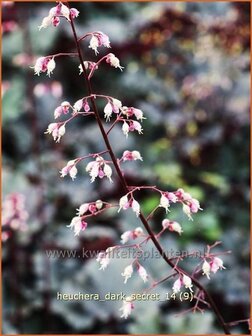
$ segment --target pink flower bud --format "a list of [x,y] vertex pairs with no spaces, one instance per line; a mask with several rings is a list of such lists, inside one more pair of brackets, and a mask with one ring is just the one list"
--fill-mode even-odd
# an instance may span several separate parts
[[89,112],[90,111],[90,107],[86,99],[83,105],[84,109],[85,112]]
[[65,101],[61,103],[62,111],[63,109],[64,114],[67,114],[71,105],[70,104],[68,101]]
[[90,204],[88,208],[88,209],[93,215],[97,210],[96,205],[94,204]]
[[70,11],[71,18],[73,19],[77,17],[78,17],[79,13],[79,11],[75,8],[71,8]]
[[52,23],[54,27],[56,27],[60,24],[60,20],[59,17],[55,16],[52,18]]

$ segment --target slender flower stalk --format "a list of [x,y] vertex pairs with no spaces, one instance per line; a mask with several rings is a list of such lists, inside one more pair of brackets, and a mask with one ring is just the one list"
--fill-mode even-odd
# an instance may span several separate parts
[[[101,121],[96,105],[93,95],[91,98],[92,107],[95,113],[96,119],[106,146],[108,150],[117,173],[122,185],[124,192],[127,193],[130,191],[127,183],[125,177],[124,177],[118,164],[107,135]],[[160,244],[156,238],[155,235],[149,225],[143,214],[140,211],[139,217],[146,230],[150,236],[151,239],[159,252],[168,265],[174,268],[173,262],[169,260]],[[209,293],[207,291],[196,279],[192,278],[193,284],[204,292],[209,301],[209,302],[215,313],[219,322],[223,329],[226,334],[230,334],[230,332],[224,321],[222,316]],[[81,49],[78,40],[73,20],[70,19],[71,26],[80,60],[83,70],[86,85],[88,89],[89,95],[92,95],[93,93],[92,87],[90,81],[88,80],[88,76],[85,67]],[[190,275],[186,272],[181,270],[181,272],[190,277]]]
[[[84,89],[88,91],[88,96],[80,99],[72,106],[64,104],[55,112],[55,116],[67,112],[70,106],[73,110],[73,115],[65,122],[49,124],[47,132],[58,142],[65,133],[65,125],[83,109],[88,114],[91,110],[95,117],[106,147],[106,152],[110,155],[111,161],[107,161],[102,156],[97,156],[94,161],[89,162],[86,168],[91,177],[91,183],[97,177],[101,178],[105,176],[111,181],[112,171],[111,162],[122,186],[122,196],[119,203],[119,210],[131,207],[144,226],[148,236],[138,228],[121,236],[123,244],[129,240],[144,237],[144,241],[131,245],[140,250],[141,245],[151,240],[164,260],[179,277],[175,282],[173,288],[174,292],[178,292],[182,286],[192,291],[194,285],[204,296],[213,310],[220,325],[226,334],[230,334],[228,327],[211,296],[194,275],[191,275],[178,265],[181,258],[172,259],[166,255],[159,241],[159,236],[168,230],[177,232],[180,236],[183,231],[179,223],[165,219],[162,224],[164,228],[156,235],[153,231],[148,221],[154,213],[152,213],[146,218],[142,212],[140,205],[134,197],[134,192],[143,189],[151,189],[160,193],[160,203],[154,210],[160,207],[168,211],[171,203],[181,202],[185,214],[191,219],[193,214],[201,210],[199,202],[181,189],[174,192],[162,192],[158,188],[145,186],[135,187],[129,186],[120,166],[121,161],[142,160],[140,153],[136,151],[126,151],[120,160],[116,158],[108,136],[114,125],[118,122],[122,122],[122,130],[127,138],[129,132],[136,131],[142,135],[142,127],[140,123],[144,118],[141,110],[122,106],[121,102],[111,97],[102,96],[107,99],[107,104],[104,109],[104,115],[107,122],[115,113],[116,119],[110,128],[106,131],[96,105],[97,95],[93,92],[91,78],[101,61],[104,60],[113,67],[123,70],[118,58],[112,52],[96,63],[84,61],[80,43],[85,37],[91,37],[89,47],[98,55],[98,47],[102,46],[110,48],[109,38],[101,32],[88,33],[80,38],[77,37],[74,20],[78,16],[79,12],[73,8],[66,2],[64,6],[61,2],[49,15],[39,28],[45,28],[51,23],[56,26],[59,24],[59,17],[64,16],[70,24],[76,46],[78,56],[80,63],[80,71],[83,78]],[[94,202],[80,205],[77,216],[72,219],[70,226],[76,235],[87,228],[86,217],[95,215],[112,206],[98,200]],[[39,60],[35,67],[35,73],[46,72],[50,75],[55,67],[54,57],[47,57]],[[148,278],[147,272],[137,260],[125,268],[122,274],[125,284],[134,272],[133,265],[136,261],[139,276],[146,282]],[[215,273],[220,269],[224,269],[222,259],[211,256],[210,247],[205,259],[209,260],[210,269],[205,267],[204,272],[208,277],[210,271]],[[111,254],[117,246],[114,246],[99,254],[97,260],[100,264],[100,269],[104,269],[110,264]],[[73,180],[77,174],[76,161],[69,161],[61,176],[68,174]],[[132,298],[128,297],[124,302],[122,309],[122,317],[127,318],[134,307]],[[201,298],[199,294],[196,298],[196,307]],[[137,120],[132,119],[133,115]]]

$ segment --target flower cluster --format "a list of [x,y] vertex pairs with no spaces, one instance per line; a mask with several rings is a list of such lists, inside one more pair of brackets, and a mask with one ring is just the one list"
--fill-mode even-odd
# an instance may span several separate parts
[[135,151],[130,151],[126,150],[126,152],[125,150],[121,159],[123,162],[128,161],[133,161],[138,160],[143,161],[141,154],[140,155],[139,151],[133,150]]
[[40,26],[39,25],[39,30],[43,29],[41,28],[46,28],[51,25],[52,25],[55,27],[57,27],[59,25],[60,21],[60,17],[65,17],[69,22],[70,20],[70,15],[72,19],[78,17],[79,13],[79,12],[77,9],[73,8],[69,9],[67,6],[60,2],[59,2],[57,6],[54,7],[49,10],[48,16],[44,17]]
[[[110,121],[110,119],[114,113],[117,117],[116,122],[121,122],[123,123],[122,127],[122,131],[125,136],[127,137],[129,132],[137,131],[140,134],[142,134],[143,130],[141,125],[139,121],[141,121],[142,122],[144,118],[142,110],[132,107],[123,106],[121,101],[112,97],[106,97],[107,99],[107,103],[104,108],[104,117],[106,121]],[[136,117],[136,120],[133,120],[132,117]]]
[[61,137],[65,134],[66,130],[65,125],[66,124],[61,122],[59,123],[53,123],[49,124],[47,129],[45,133],[46,134],[52,134],[54,141],[59,142],[60,142]]
[[69,175],[72,179],[73,180],[75,179],[78,172],[78,171],[75,164],[76,164],[76,160],[70,160],[65,167],[64,166],[60,172],[60,176],[63,177],[64,177],[69,174]]
[[91,183],[92,181],[93,183],[98,176],[101,180],[103,177],[107,177],[111,183],[112,181],[111,177],[112,175],[112,169],[108,163],[100,156],[99,155],[96,159],[96,160],[89,162],[86,167],[86,170],[89,174],[91,178]]
[[90,40],[89,48],[90,48],[95,51],[96,56],[99,53],[97,49],[99,47],[103,46],[109,48],[110,48],[110,44],[109,37],[105,34],[103,32],[97,31],[99,32],[94,32],[90,34],[88,34],[92,36]]
[[60,106],[56,107],[56,109],[54,111],[54,117],[55,119],[59,118],[62,114],[68,114],[69,110],[69,109],[71,106],[69,102],[65,101],[63,102],[62,102]]
[[197,210],[202,210],[202,208],[200,208],[200,205],[198,200],[193,198],[192,197],[189,193],[186,193],[183,189],[179,188],[175,193],[176,196],[179,202],[181,202],[183,205],[183,210],[190,220],[192,220],[192,213],[196,213],[199,211]]
[[120,212],[121,209],[125,210],[129,208],[133,208],[132,209],[135,213],[137,217],[140,215],[140,204],[136,201],[132,195],[132,193],[130,193],[130,198],[128,198],[128,194],[120,198],[119,203],[119,208],[118,212]]
[[127,231],[122,234],[121,237],[121,243],[124,244],[128,242],[128,241],[132,239],[133,240],[134,240],[139,237],[144,236],[143,231],[141,227],[137,227],[136,229]]
[[199,210],[203,210],[200,208],[200,204],[198,200],[193,198],[192,197],[189,193],[186,192],[181,188],[174,192],[161,192],[160,202],[159,206],[164,208],[167,213],[169,206],[170,208],[170,203],[174,203],[179,202],[183,204],[183,209],[184,213],[188,216],[191,221],[192,219],[191,213],[197,213],[198,211]]
[[[122,274],[121,274],[124,278],[124,284],[126,284],[128,280],[129,279],[130,279],[134,271],[133,266],[131,263],[130,265],[126,266]],[[139,275],[145,284],[146,281],[147,283],[148,275],[145,269],[142,265],[141,266],[137,260],[137,271]]]
[[77,210],[77,215],[79,216],[83,216],[83,215],[88,213],[89,212],[90,214],[94,214],[98,211],[101,210],[104,204],[101,200],[97,200],[96,202],[87,203],[83,203]]
[[162,222],[162,225],[163,229],[168,229],[169,231],[173,231],[178,233],[180,236],[183,231],[180,224],[178,222],[169,220],[168,219],[164,219]]
[[215,273],[220,269],[225,269],[225,267],[223,265],[223,260],[218,257],[212,257],[209,263],[205,259],[202,266],[203,275],[206,275],[209,280],[210,278],[210,274],[211,272]]
[[34,73],[39,76],[41,72],[47,72],[47,75],[50,77],[51,74],[55,68],[56,64],[54,58],[49,56],[47,57],[40,57],[37,59],[35,64],[34,67],[30,67],[34,69]]
[[27,220],[29,216],[25,208],[25,195],[18,193],[11,193],[3,200],[2,205],[2,228],[3,226],[2,235],[2,241],[6,241],[11,235],[12,230],[18,230],[25,231],[28,229],[27,224]]
[[182,275],[180,275],[178,279],[174,282],[173,288],[172,288],[174,293],[176,294],[176,293],[180,292],[181,288],[182,287],[184,286],[185,288],[191,290],[189,291],[193,292],[192,287],[193,287],[191,278],[188,276],[184,274]]
[[94,216],[95,215],[102,211],[111,206],[109,203],[103,202],[101,200],[97,200],[96,202],[87,203],[83,203],[77,210],[77,212],[76,216],[72,219],[71,223],[66,227],[69,227],[74,230],[75,236],[80,234],[80,232],[85,230],[87,227],[86,217]]

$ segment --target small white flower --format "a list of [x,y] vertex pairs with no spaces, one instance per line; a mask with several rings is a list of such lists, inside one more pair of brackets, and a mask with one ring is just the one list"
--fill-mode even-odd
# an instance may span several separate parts
[[121,274],[124,278],[125,276],[124,283],[125,285],[130,277],[131,278],[133,272],[133,268],[132,265],[128,265],[130,266],[125,267],[124,272]]
[[202,274],[207,276],[208,279],[210,279],[210,275],[211,267],[209,263],[205,260],[204,261],[204,262],[202,266],[202,270],[203,272]]
[[135,237],[136,238],[140,236],[142,236],[143,232],[143,229],[141,227],[137,227],[133,232],[133,234]]
[[133,210],[136,214],[137,218],[140,214],[140,206],[138,202],[137,202],[134,198],[131,206]]
[[223,267],[223,263],[222,259],[218,258],[219,257],[214,257],[212,262],[211,263],[210,268],[211,266],[211,270],[214,274],[215,273],[220,269],[225,269],[224,265]]
[[132,155],[134,160],[139,160],[143,161],[143,160],[139,151],[134,151],[136,150],[132,151]]
[[182,286],[182,282],[181,282],[180,278],[176,280],[173,285],[172,289],[175,294],[179,292],[180,292],[181,286]]
[[96,177],[98,176],[99,172],[99,162],[95,161],[92,161],[88,163],[86,167],[86,171],[90,173],[89,174],[91,178],[91,183],[94,182]]
[[46,134],[51,134],[54,130],[58,128],[58,124],[56,123],[53,123],[49,124],[47,129],[45,133]]
[[131,313],[134,308],[134,306],[132,302],[130,301],[132,301],[131,297],[126,297],[126,300],[123,301],[123,305],[122,306],[119,310],[120,311],[122,311],[122,315],[119,317],[127,319],[128,317]]
[[135,121],[132,121],[134,129],[140,134],[142,134],[142,127],[140,123],[134,120]]
[[115,98],[112,98],[113,105],[119,109],[122,107],[122,102],[119,100]]
[[67,165],[68,167],[74,165],[76,160],[71,160],[67,162]]
[[113,111],[112,106],[110,102],[108,102],[105,107],[104,110],[104,118],[107,120],[105,121],[109,121]]
[[45,72],[47,69],[48,59],[49,58],[41,56],[43,57],[39,57],[36,61],[34,67],[30,67],[34,69],[34,73],[39,76],[41,72]]
[[178,233],[179,233],[180,236],[183,231],[181,225],[177,222],[173,221],[170,221],[169,228],[170,231],[174,231]]
[[[83,69],[81,64],[77,67],[79,67],[79,76],[82,72],[83,74]],[[84,61],[84,66],[86,70],[88,69],[89,65],[87,61]]]
[[124,244],[127,242],[128,242],[132,235],[132,232],[131,231],[128,231],[124,232],[121,236],[121,243]]
[[122,197],[121,197],[119,201],[119,208],[118,212],[120,212],[121,208],[122,209],[126,210],[128,207],[128,196],[126,195]]
[[56,119],[60,117],[63,111],[62,107],[60,106],[58,106],[54,111],[54,118]]
[[162,193],[160,200],[160,202],[159,207],[163,207],[166,211],[167,214],[168,208],[170,206],[168,198],[163,194]]
[[56,64],[53,58],[51,59],[50,60],[47,65],[47,74],[50,78],[50,74],[54,72],[53,71],[55,68]]
[[148,275],[144,267],[140,265],[138,269],[139,276],[141,277],[145,284],[146,280],[147,282],[148,276]]
[[112,247],[108,247],[105,252],[100,252],[96,260],[97,261],[99,262],[101,267],[98,269],[104,271],[108,266],[111,260],[110,253],[111,252],[117,247],[114,246],[110,246]]
[[60,172],[61,176],[62,177],[63,177],[67,175],[72,167],[75,163],[75,160],[70,160],[65,167],[64,166]]
[[81,98],[80,100],[76,101],[73,107],[75,109],[73,110],[80,111],[81,110],[83,106],[83,102]]
[[190,288],[188,289],[192,292],[193,291],[192,288],[193,284],[192,286],[192,282],[191,278],[184,274],[182,280],[185,287],[186,288]]
[[101,200],[97,200],[95,203],[97,209],[100,210],[103,206],[103,202]]
[[75,236],[78,235],[79,235],[80,231],[85,230],[87,226],[87,224],[83,219],[82,221],[81,217],[74,217],[71,222],[67,227],[73,228],[74,230]]
[[73,181],[75,179],[78,172],[78,171],[76,167],[77,166],[73,166],[69,171],[69,174]]
[[69,16],[70,12],[69,8],[65,5],[61,3],[61,13],[69,22]]
[[54,140],[56,140],[56,142],[60,142],[61,137],[65,134],[66,130],[65,125],[61,125],[63,126],[59,127],[58,132],[56,138],[54,135]]
[[96,55],[99,53],[97,49],[99,45],[99,41],[97,37],[96,37],[94,34],[90,40],[89,48],[93,49],[94,50]]
[[143,114],[143,112],[139,109],[134,108],[134,114],[137,120],[141,120],[142,121],[144,119]]
[[110,259],[108,254],[104,252],[100,252],[97,257],[96,261],[100,263],[100,267],[99,270],[105,270],[109,264],[110,263]]
[[86,203],[82,204],[79,208],[78,210],[77,208],[77,215],[80,216],[84,215],[88,210],[89,206],[89,203]]
[[78,17],[80,12],[75,8],[71,8],[70,11],[71,17],[74,18]]
[[122,128],[123,133],[127,138],[128,136],[129,131],[129,127],[128,123],[124,122]]
[[40,26],[38,26],[39,30],[43,29],[41,28],[46,28],[50,25],[51,25],[52,20],[53,16],[49,16],[51,15],[44,17]]
[[191,215],[191,211],[189,206],[185,204],[183,204],[183,212],[188,216],[189,220],[193,220],[192,216]]
[[119,68],[122,72],[124,67],[123,68],[120,64],[120,63],[119,59],[113,54],[109,54],[107,60],[111,66],[116,67],[114,68]]
[[111,182],[113,182],[111,178],[112,174],[112,170],[110,166],[108,164],[104,164],[104,166],[103,171],[105,175],[109,180]]
[[163,229],[168,229],[170,225],[170,220],[166,219],[165,218],[162,222],[162,225]]
[[168,192],[167,195],[168,200],[174,203],[176,203],[178,199],[177,198],[177,197],[174,193],[170,192]]

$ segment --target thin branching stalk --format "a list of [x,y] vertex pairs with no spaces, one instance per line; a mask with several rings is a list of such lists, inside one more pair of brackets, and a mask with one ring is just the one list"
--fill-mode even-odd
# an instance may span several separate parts
[[[96,119],[105,144],[110,156],[119,179],[121,183],[122,189],[127,194],[131,189],[121,171],[111,145],[107,134],[104,128],[96,105],[91,83],[84,65],[84,62],[81,48],[79,43],[81,39],[78,39],[75,27],[73,20],[70,14],[70,22],[78,54],[79,59],[83,70],[83,76],[84,80],[83,83],[88,92],[91,97],[92,108],[95,114]],[[190,275],[185,271],[174,264],[166,255],[162,247],[156,237],[144,215],[140,213],[139,217],[146,230],[150,236],[150,238],[162,257],[168,265],[174,269],[178,273],[182,273],[190,277],[191,277],[193,284],[203,292],[208,300],[209,304],[213,310],[219,323],[223,330],[225,334],[231,334],[231,333],[222,316],[219,310],[211,296],[206,289],[202,286],[200,282]]]

